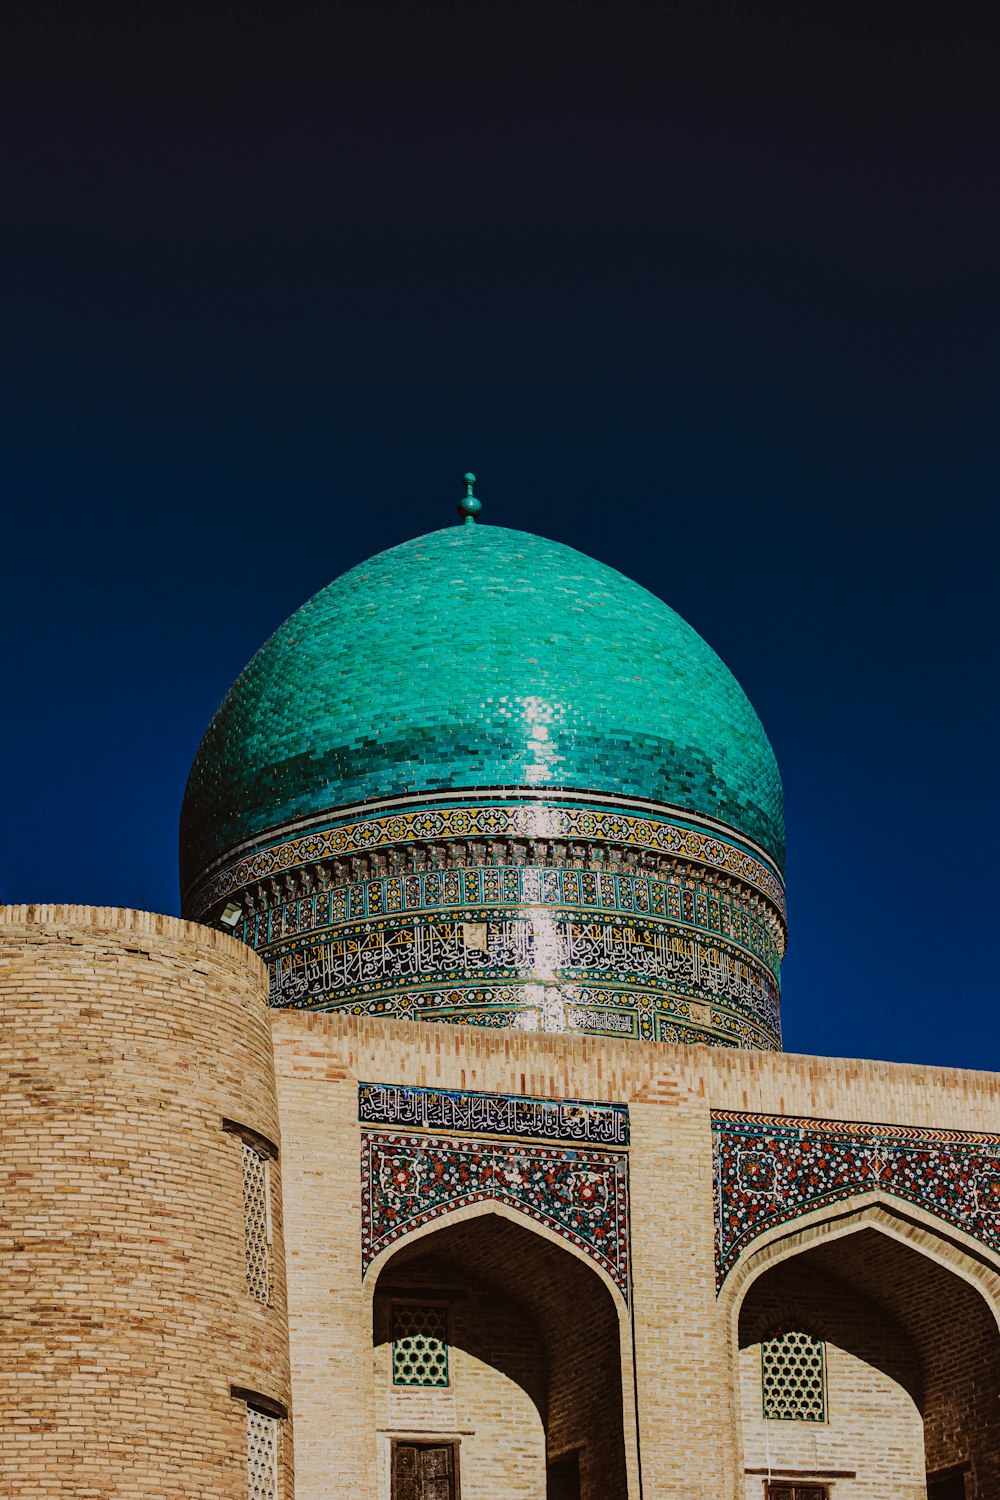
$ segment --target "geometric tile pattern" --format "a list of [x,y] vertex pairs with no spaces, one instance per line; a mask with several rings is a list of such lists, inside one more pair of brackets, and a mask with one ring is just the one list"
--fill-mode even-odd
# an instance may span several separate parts
[[713,1111],[712,1128],[714,1134],[717,1284],[719,1288],[743,1251],[762,1233],[812,1210],[875,1189],[926,1210],[975,1239],[1000,1261],[1000,1136],[946,1130]]
[[793,1420],[825,1422],[826,1416],[824,1344],[802,1331],[790,1331],[764,1342],[761,1347],[763,1417],[769,1420]]
[[[269,966],[272,1006],[562,1033],[577,1031],[643,1040],[692,1041],[765,1049],[780,1048],[779,967],[784,945],[783,915],[776,903],[737,875],[695,861],[695,856],[768,868],[729,842],[698,830],[606,807],[553,808],[537,804],[403,808],[369,822],[373,842],[362,852],[284,870],[236,889],[234,934],[256,949]],[[530,814],[521,837],[500,836],[517,814]],[[673,856],[654,846],[653,831],[665,842],[668,828],[677,847]]]
[[[487,920],[499,909],[541,906],[579,910],[594,918],[604,911],[620,919],[624,914],[666,920],[707,934],[741,948],[777,975],[784,937],[779,923],[758,898],[741,899],[740,888],[693,876],[689,866],[664,861],[652,871],[642,866],[598,869],[546,863],[521,866],[490,863],[407,872],[337,883],[334,871],[329,887],[289,892],[284,889],[245,898],[246,921],[239,935],[260,952],[300,934],[390,916],[462,907],[470,920]],[[546,858],[548,851],[532,851],[532,860]]]
[[703,830],[686,822],[683,808],[636,812],[626,799],[606,799],[600,804],[568,797],[563,801],[448,800],[400,798],[381,816],[361,818],[348,814],[324,819],[325,825],[307,833],[283,835],[280,829],[270,831],[262,846],[215,871],[185,897],[185,914],[198,921],[234,895],[266,880],[286,881],[290,873],[308,872],[319,863],[405,851],[441,840],[484,840],[488,842],[544,839],[576,843],[631,847],[642,853],[693,862],[738,882],[766,899],[785,918],[785,892],[779,872],[771,862],[734,840],[730,830]]
[[435,1387],[448,1385],[447,1308],[439,1306],[413,1305],[396,1305],[392,1311],[392,1375],[393,1385]]
[[628,1298],[628,1182],[626,1158],[622,1154],[470,1138],[383,1134],[364,1130],[362,1140],[363,1271],[382,1250],[409,1232],[456,1208],[488,1200],[502,1202],[549,1226],[600,1264]]
[[502,1202],[551,1229],[600,1265],[629,1300],[628,1160],[624,1153],[485,1138],[362,1131],[362,1275],[380,1252],[414,1230],[455,1209],[487,1201]]

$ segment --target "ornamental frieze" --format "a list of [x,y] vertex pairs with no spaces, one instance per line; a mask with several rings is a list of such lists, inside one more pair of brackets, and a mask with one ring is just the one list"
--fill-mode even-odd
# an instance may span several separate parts
[[289,897],[279,887],[247,893],[239,936],[261,953],[291,936],[404,912],[423,913],[462,907],[465,920],[482,921],[503,916],[503,907],[550,906],[612,912],[621,918],[629,914],[670,920],[713,933],[746,950],[778,976],[781,955],[780,934],[771,920],[763,919],[757,902],[731,890],[722,892],[682,878],[662,879],[643,874],[558,868],[490,867],[437,870],[367,879]]
[[[718,835],[657,818],[601,808],[562,806],[541,803],[501,804],[478,806],[444,806],[398,811],[377,818],[361,819],[283,839],[218,869],[192,892],[184,907],[195,921],[229,898],[259,882],[349,856],[439,840],[482,840],[487,862],[489,840],[525,840],[525,863],[530,859],[530,842],[555,841],[607,844],[693,861],[739,881],[763,895],[785,919],[784,886],[774,869],[763,860]],[[552,862],[562,862],[554,852]]]
[[429,1020],[494,1029],[565,1033],[573,1031],[630,1039],[687,1044],[694,1043],[762,1050],[776,1050],[775,1038],[737,1014],[672,995],[659,999],[592,986],[534,985],[530,997],[524,985],[496,985],[488,987],[421,991],[413,994],[380,993],[369,999],[328,1008],[350,1015],[403,1020]]
[[524,1137],[622,1148],[629,1145],[629,1118],[627,1105],[579,1100],[554,1100],[528,1096],[427,1088],[362,1082],[359,1086],[358,1118],[363,1125]]
[[283,1007],[339,1007],[390,989],[398,1001],[400,993],[447,981],[460,986],[522,980],[521,1005],[535,982],[609,981],[626,989],[682,991],[727,1010],[738,1010],[770,1039],[765,1045],[776,1046],[779,1040],[778,989],[769,970],[721,942],[712,944],[663,924],[647,925],[634,920],[616,923],[563,920],[554,912],[542,921],[536,917],[483,922],[379,923],[268,952],[272,1005]]
[[719,1111],[712,1114],[715,1162],[716,1256],[719,1288],[743,1251],[765,1232],[820,1207],[876,1190],[921,1208],[972,1237],[1000,1258],[1000,1137],[955,1131],[805,1119]]

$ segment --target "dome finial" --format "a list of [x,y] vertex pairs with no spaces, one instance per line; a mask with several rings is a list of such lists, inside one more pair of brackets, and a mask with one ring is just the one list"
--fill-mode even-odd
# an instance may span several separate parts
[[473,525],[482,509],[482,502],[474,495],[474,486],[476,482],[476,477],[474,473],[468,472],[463,475],[463,481],[466,487],[466,493],[457,508],[459,516],[463,517],[466,525]]

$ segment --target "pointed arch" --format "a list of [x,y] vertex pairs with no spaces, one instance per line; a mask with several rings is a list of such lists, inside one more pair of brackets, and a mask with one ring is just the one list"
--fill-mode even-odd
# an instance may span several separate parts
[[[736,1438],[744,1462],[779,1461],[792,1466],[805,1450],[793,1424],[773,1423],[747,1393],[754,1366],[748,1359],[777,1307],[800,1319],[813,1311],[831,1353],[830,1378],[840,1380],[840,1402],[832,1397],[830,1425],[809,1435],[810,1452],[856,1451],[859,1476],[891,1461],[903,1466],[880,1480],[905,1491],[937,1473],[966,1472],[970,1500],[985,1500],[1000,1492],[1000,1267],[982,1244],[924,1210],[875,1189],[814,1210],[768,1230],[748,1245],[728,1276],[719,1297],[729,1318],[734,1379],[744,1398]],[[847,1412],[858,1413],[865,1402],[866,1418],[852,1434]]]
[[719,1298],[731,1318],[738,1318],[740,1306],[754,1281],[771,1267],[818,1244],[853,1234],[866,1226],[906,1244],[975,1288],[985,1300],[995,1321],[1000,1329],[1000,1267],[978,1241],[920,1208],[875,1189],[832,1204],[823,1205],[763,1232],[746,1247],[724,1281]]
[[[473,1450],[490,1424],[463,1407],[478,1380],[517,1379],[514,1329],[530,1327],[541,1344],[545,1386],[542,1400],[531,1378],[518,1381],[542,1416],[545,1428],[541,1463],[556,1463],[569,1453],[578,1453],[582,1474],[589,1475],[584,1492],[628,1500],[638,1500],[639,1480],[630,1313],[617,1284],[592,1257],[553,1229],[508,1203],[490,1199],[449,1209],[387,1246],[373,1259],[364,1276],[364,1296],[376,1349],[387,1340],[384,1300],[419,1294],[420,1286],[436,1288],[441,1298],[454,1297],[450,1315],[456,1376],[453,1400],[457,1428],[470,1431],[461,1463],[483,1465],[484,1457]],[[491,1356],[489,1326],[497,1306],[510,1308],[503,1349]],[[402,1400],[393,1400],[391,1425],[405,1427]],[[387,1365],[384,1355],[379,1366],[383,1392]],[[544,1469],[535,1482],[544,1489]],[[523,1399],[513,1392],[508,1405]]]

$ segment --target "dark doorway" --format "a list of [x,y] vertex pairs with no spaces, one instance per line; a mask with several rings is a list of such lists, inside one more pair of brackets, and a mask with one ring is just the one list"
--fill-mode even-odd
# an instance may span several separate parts
[[965,1475],[969,1465],[962,1464],[927,1475],[927,1490],[928,1500],[966,1500],[967,1493]]
[[579,1451],[574,1451],[548,1463],[547,1472],[547,1500],[581,1500]]
[[437,1443],[419,1444],[396,1441],[392,1451],[392,1500],[458,1500],[458,1476],[457,1443]]
[[829,1488],[825,1485],[807,1483],[801,1484],[769,1481],[766,1490],[767,1500],[829,1500]]

